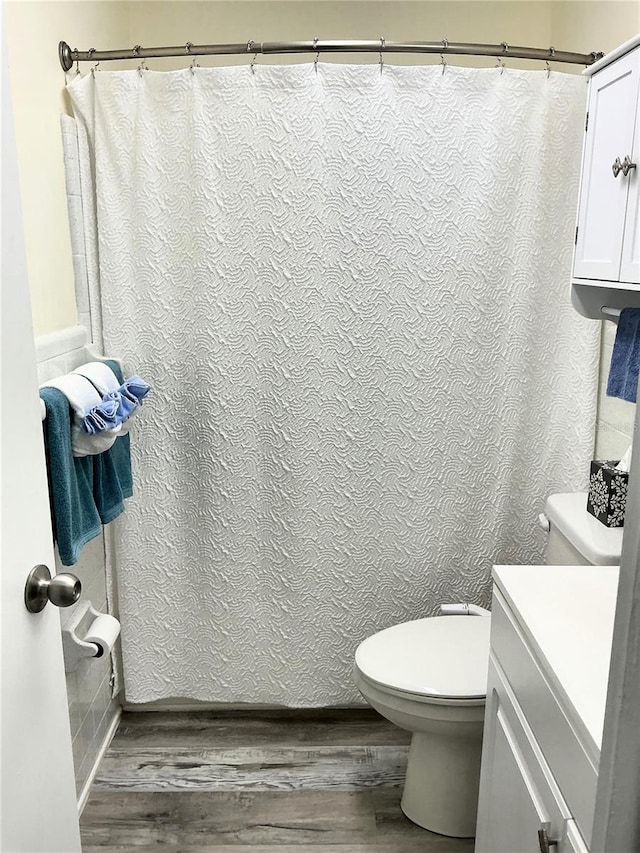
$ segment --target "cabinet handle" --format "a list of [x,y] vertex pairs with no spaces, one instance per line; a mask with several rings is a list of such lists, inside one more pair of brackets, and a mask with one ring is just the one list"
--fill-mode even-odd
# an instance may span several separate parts
[[545,823],[538,831],[538,837],[540,853],[550,853],[550,848],[557,846],[559,842],[558,839],[549,838],[548,831],[550,827],[550,823]]
[[637,164],[632,162],[629,156],[627,154],[622,162],[618,156],[612,165],[612,171],[615,179],[621,172],[626,177],[630,171],[637,168]]

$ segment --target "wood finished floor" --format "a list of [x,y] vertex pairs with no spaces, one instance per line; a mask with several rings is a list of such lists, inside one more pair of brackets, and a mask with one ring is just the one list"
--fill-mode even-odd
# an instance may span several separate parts
[[269,712],[124,713],[117,733],[103,761],[81,820],[83,853],[111,853],[161,851],[176,853],[421,853],[473,853],[473,841],[446,838],[418,828],[404,817],[399,805],[410,736],[371,711],[353,711]]

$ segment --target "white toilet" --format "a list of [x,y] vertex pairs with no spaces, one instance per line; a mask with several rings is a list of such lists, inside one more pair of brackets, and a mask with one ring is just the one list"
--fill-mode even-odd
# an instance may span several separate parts
[[[420,826],[446,836],[472,837],[475,832],[483,723],[489,650],[490,619],[485,616],[447,615],[416,620],[388,628],[362,641],[355,654],[355,680],[360,691],[369,704],[390,721],[413,733],[401,806],[406,816]],[[539,523],[549,531],[545,563],[552,565],[617,565],[620,561],[623,529],[608,529],[586,512],[586,493],[551,495]]]

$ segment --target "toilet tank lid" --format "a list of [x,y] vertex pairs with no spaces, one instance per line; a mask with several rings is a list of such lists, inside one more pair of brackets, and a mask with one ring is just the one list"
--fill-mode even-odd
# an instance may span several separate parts
[[591,565],[619,565],[622,547],[623,528],[608,528],[587,512],[587,492],[550,495],[546,502],[545,511],[551,525],[555,527]]

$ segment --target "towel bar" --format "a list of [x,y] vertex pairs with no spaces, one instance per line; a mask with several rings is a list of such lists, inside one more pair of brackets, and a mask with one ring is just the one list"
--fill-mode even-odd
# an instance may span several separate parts
[[621,310],[622,309],[609,307],[604,305],[601,309],[601,312],[604,317],[614,322],[617,322],[620,316]]
[[[77,351],[81,353],[75,360],[77,362],[72,369],[81,365],[89,361],[105,361],[109,359],[116,362],[122,371],[122,362],[120,358],[103,356],[96,353],[96,352],[92,345],[85,345],[82,349]],[[46,407],[43,400],[40,399],[41,420],[44,421],[46,418]]]

